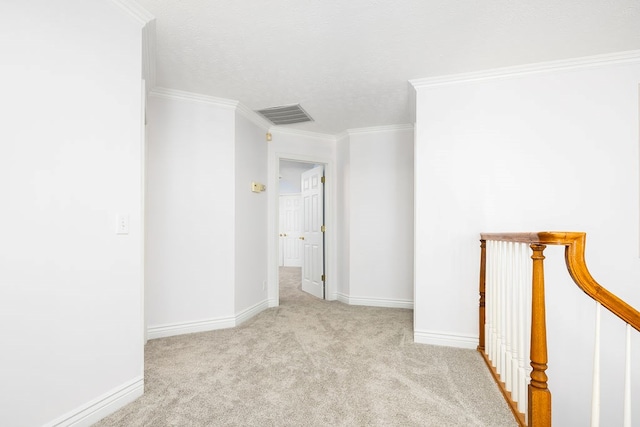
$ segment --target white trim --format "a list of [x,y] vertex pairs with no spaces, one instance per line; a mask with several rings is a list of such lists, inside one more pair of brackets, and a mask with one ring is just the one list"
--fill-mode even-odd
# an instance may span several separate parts
[[347,138],[349,138],[349,133],[346,131],[344,131],[336,135],[336,142],[340,142],[340,140]]
[[391,308],[413,309],[414,305],[413,301],[409,300],[388,299],[380,298],[358,297],[353,297],[342,293],[338,293],[337,296],[338,301],[351,305],[360,306],[382,307]]
[[336,300],[342,303],[349,305],[349,297],[347,294],[341,293],[336,293]]
[[336,141],[336,136],[334,135],[309,131],[299,130],[300,129],[287,128],[279,126],[275,126],[271,128],[270,132],[274,134],[286,134],[290,135],[307,137],[319,139],[328,140],[334,142]]
[[[336,268],[337,263],[336,254],[337,230],[335,214],[337,187],[335,176],[337,168],[335,160],[327,157],[288,152],[274,151],[269,149],[269,177],[271,188],[277,188],[280,159],[321,164],[325,165],[325,174],[327,181],[324,188],[325,192],[324,211],[325,211],[324,222],[327,228],[325,235],[325,273],[327,277],[325,284],[325,292],[326,300],[331,302],[336,296],[337,282],[334,278],[338,275]],[[268,252],[268,296],[270,307],[277,307],[279,303],[279,269],[278,256],[279,240],[278,236],[279,222],[279,190],[271,192],[269,196],[268,218],[270,219],[268,226],[269,243]],[[329,142],[336,142],[332,137]]]
[[137,22],[142,25],[156,18],[153,15],[135,1],[129,0],[111,0],[112,4],[113,3],[125,12]]
[[207,319],[199,321],[183,322],[179,323],[156,326],[149,327],[147,331],[147,339],[153,339],[185,334],[208,331],[222,329],[231,328],[236,326],[236,316],[231,316],[229,317],[211,319]]
[[154,339],[185,334],[232,328],[237,326],[248,320],[271,306],[269,300],[264,300],[240,312],[234,316],[212,319],[208,319],[197,321],[185,322],[149,327],[147,330],[147,339]]
[[430,331],[422,331],[414,330],[414,341],[417,343],[460,348],[477,349],[479,337],[475,335],[458,334]]
[[49,423],[45,424],[45,427],[82,427],[89,426],[106,417],[142,396],[144,391],[144,380],[141,375],[128,382],[66,414]]
[[265,310],[269,308],[269,304],[268,300],[264,300],[244,310],[237,314],[235,318],[235,327],[241,324]]
[[[146,200],[147,196],[146,175],[147,151],[146,112],[147,96],[146,80],[142,78],[141,85],[141,92],[140,96],[141,100],[140,123],[140,146],[139,150],[140,156],[140,173],[139,180],[141,198],[140,203],[140,233],[139,237],[140,251],[140,291],[141,299],[140,304],[141,320],[142,342],[143,347],[147,343],[146,310],[145,286],[146,268],[146,247],[145,243],[146,239]],[[141,353],[141,363],[144,367],[144,352]]]
[[268,131],[272,124],[257,113],[253,111],[243,104],[238,102],[237,108],[237,112],[259,127],[265,129],[263,130]]
[[506,78],[535,74],[551,72],[603,66],[615,64],[635,63],[640,61],[640,50],[634,50],[600,55],[530,64],[486,70],[481,71],[410,80],[409,82],[415,89],[461,83],[473,82]]
[[336,142],[342,139],[350,137],[349,136],[348,130],[346,130],[344,131],[339,133],[335,135],[336,139]]
[[399,124],[397,125],[393,125],[370,127],[364,128],[348,129],[345,133],[348,135],[360,134],[381,133],[389,132],[408,131],[414,131],[414,124]]
[[216,106],[233,109],[237,108],[239,103],[238,101],[210,96],[190,92],[160,87],[154,87],[149,93],[149,95],[162,98],[192,102],[203,103]]
[[235,111],[259,127],[268,132],[271,125],[268,121],[255,112],[251,110],[246,106],[238,101],[230,99],[216,97],[190,92],[161,87],[155,87],[148,93],[152,96],[169,99],[207,104],[225,108],[235,109]]
[[[149,91],[149,95],[164,98],[193,102],[203,103],[228,108],[235,108],[237,112],[258,126],[275,135],[282,134],[325,140],[335,142],[339,139],[353,134],[376,133],[399,131],[414,131],[414,124],[403,124],[351,129],[335,135],[278,126],[273,126],[265,119],[257,113],[238,101],[224,98],[220,98],[196,93],[161,87],[154,87]],[[150,72],[153,65],[153,77],[155,85],[155,58],[152,64],[148,65]]]

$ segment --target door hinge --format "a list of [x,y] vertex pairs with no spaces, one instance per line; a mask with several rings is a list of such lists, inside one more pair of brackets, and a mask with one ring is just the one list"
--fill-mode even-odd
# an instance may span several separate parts
[[326,278],[324,274],[321,276],[321,279],[323,282],[326,281]]
[[325,181],[325,176],[322,176],[321,179],[321,183],[323,183],[324,185]]
[[321,232],[324,232],[322,233],[326,232],[326,226],[324,225],[322,226],[321,227]]

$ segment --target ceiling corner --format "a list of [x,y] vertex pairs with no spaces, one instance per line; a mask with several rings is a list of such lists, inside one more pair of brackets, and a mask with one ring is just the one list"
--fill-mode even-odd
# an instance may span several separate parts
[[155,17],[149,12],[134,0],[109,0],[117,6],[142,26],[155,19]]
[[240,114],[250,121],[263,129],[268,130],[272,127],[272,124],[266,119],[256,112],[250,109],[245,105],[240,102],[239,101],[236,107],[236,112]]

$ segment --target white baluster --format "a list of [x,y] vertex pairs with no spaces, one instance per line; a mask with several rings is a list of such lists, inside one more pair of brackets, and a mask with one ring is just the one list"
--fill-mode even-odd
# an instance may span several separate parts
[[500,312],[501,308],[500,303],[501,262],[502,251],[501,242],[497,241],[496,244],[496,273],[494,291],[495,298],[494,299],[495,306],[494,307],[494,324],[495,338],[494,357],[493,362],[497,372],[500,373],[500,348],[501,344],[500,335]]
[[631,330],[632,328],[630,324],[626,324],[626,345],[625,368],[625,375],[624,398],[624,420],[623,427],[631,427],[631,358]]
[[504,293],[504,303],[503,307],[505,316],[504,343],[504,370],[502,378],[505,384],[505,388],[509,391],[513,391],[511,369],[512,359],[511,338],[512,328],[512,312],[511,299],[513,280],[513,242],[507,242],[505,246],[505,261],[504,268],[505,272]]
[[512,352],[511,369],[511,373],[512,383],[511,387],[512,399],[516,402],[520,401],[519,394],[518,365],[518,340],[519,342],[518,330],[519,312],[517,302],[519,290],[520,261],[519,258],[519,244],[514,242],[512,250],[512,259],[513,270],[511,288],[512,286],[511,300],[510,305],[512,309],[511,347]]
[[491,359],[496,370],[501,368],[498,365],[500,353],[499,354],[500,332],[500,258],[500,242],[495,242],[495,275],[493,279],[493,359]]
[[494,339],[493,334],[493,314],[494,306],[493,301],[494,295],[493,286],[495,266],[495,248],[493,240],[486,241],[487,273],[485,287],[485,341],[486,339],[485,350],[490,360],[493,360],[493,343]]
[[513,299],[511,304],[513,307],[513,360],[512,364],[513,376],[513,394],[516,402],[521,402],[524,398],[520,391],[520,371],[519,367],[520,353],[520,309],[519,302],[522,291],[521,287],[522,273],[522,260],[520,257],[520,247],[521,243],[516,243],[514,249],[515,267],[513,285]]
[[501,297],[502,295],[501,309],[503,314],[502,321],[503,328],[502,333],[503,340],[502,345],[502,352],[503,356],[502,363],[502,378],[505,382],[508,375],[508,358],[509,352],[508,348],[509,330],[509,310],[508,306],[509,296],[510,263],[509,254],[509,242],[504,242],[504,248],[503,277],[502,290]]
[[512,394],[516,402],[520,400],[519,391],[518,371],[519,345],[519,329],[518,324],[519,320],[518,297],[520,291],[519,288],[519,283],[521,272],[519,254],[519,243],[514,243],[512,255],[513,259],[513,264],[512,295],[510,306],[512,311],[512,334],[511,338],[512,356],[511,366],[512,384]]
[[524,342],[525,338],[524,329],[524,293],[525,267],[526,259],[523,259],[522,243],[518,243],[516,250],[517,267],[516,299],[514,304],[517,310],[516,347],[517,347],[515,364],[517,383],[513,394],[517,396],[518,410],[524,413],[524,407],[527,400],[526,395],[526,386],[524,366]]
[[493,291],[490,284],[493,282],[493,241],[487,240],[486,244],[487,246],[487,277],[485,281],[485,298],[484,307],[485,319],[484,324],[485,350],[490,361],[492,357],[493,335],[493,331],[492,327],[493,323],[492,315],[493,315],[492,309],[493,305],[490,300],[493,298]]
[[506,246],[505,242],[499,242],[500,248],[499,276],[498,291],[498,305],[497,309],[498,325],[498,337],[497,360],[497,371],[503,379],[504,371],[504,366],[505,342],[504,338],[505,326],[505,315],[504,308],[505,304],[504,299],[505,277],[505,258]]
[[601,305],[598,301],[596,304],[596,315],[595,336],[593,376],[592,404],[591,427],[598,427],[600,419],[600,329],[601,309]]
[[521,313],[520,323],[521,331],[521,338],[520,345],[522,349],[519,360],[520,376],[522,380],[520,385],[521,389],[520,393],[523,397],[521,404],[519,404],[520,411],[525,415],[525,419],[528,419],[528,385],[530,381],[530,376],[531,368],[529,363],[530,345],[531,298],[532,266],[530,249],[529,245],[523,243],[521,246],[521,253],[523,269],[521,288],[522,290],[520,303]]

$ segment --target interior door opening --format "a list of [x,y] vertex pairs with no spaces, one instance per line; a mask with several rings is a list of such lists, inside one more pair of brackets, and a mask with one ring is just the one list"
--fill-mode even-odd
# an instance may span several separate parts
[[[301,280],[300,289],[320,299],[326,299],[325,281],[324,200],[324,174],[325,166],[321,164],[291,160],[279,159],[279,194],[278,267],[299,267]],[[280,275],[277,283],[280,287]]]

